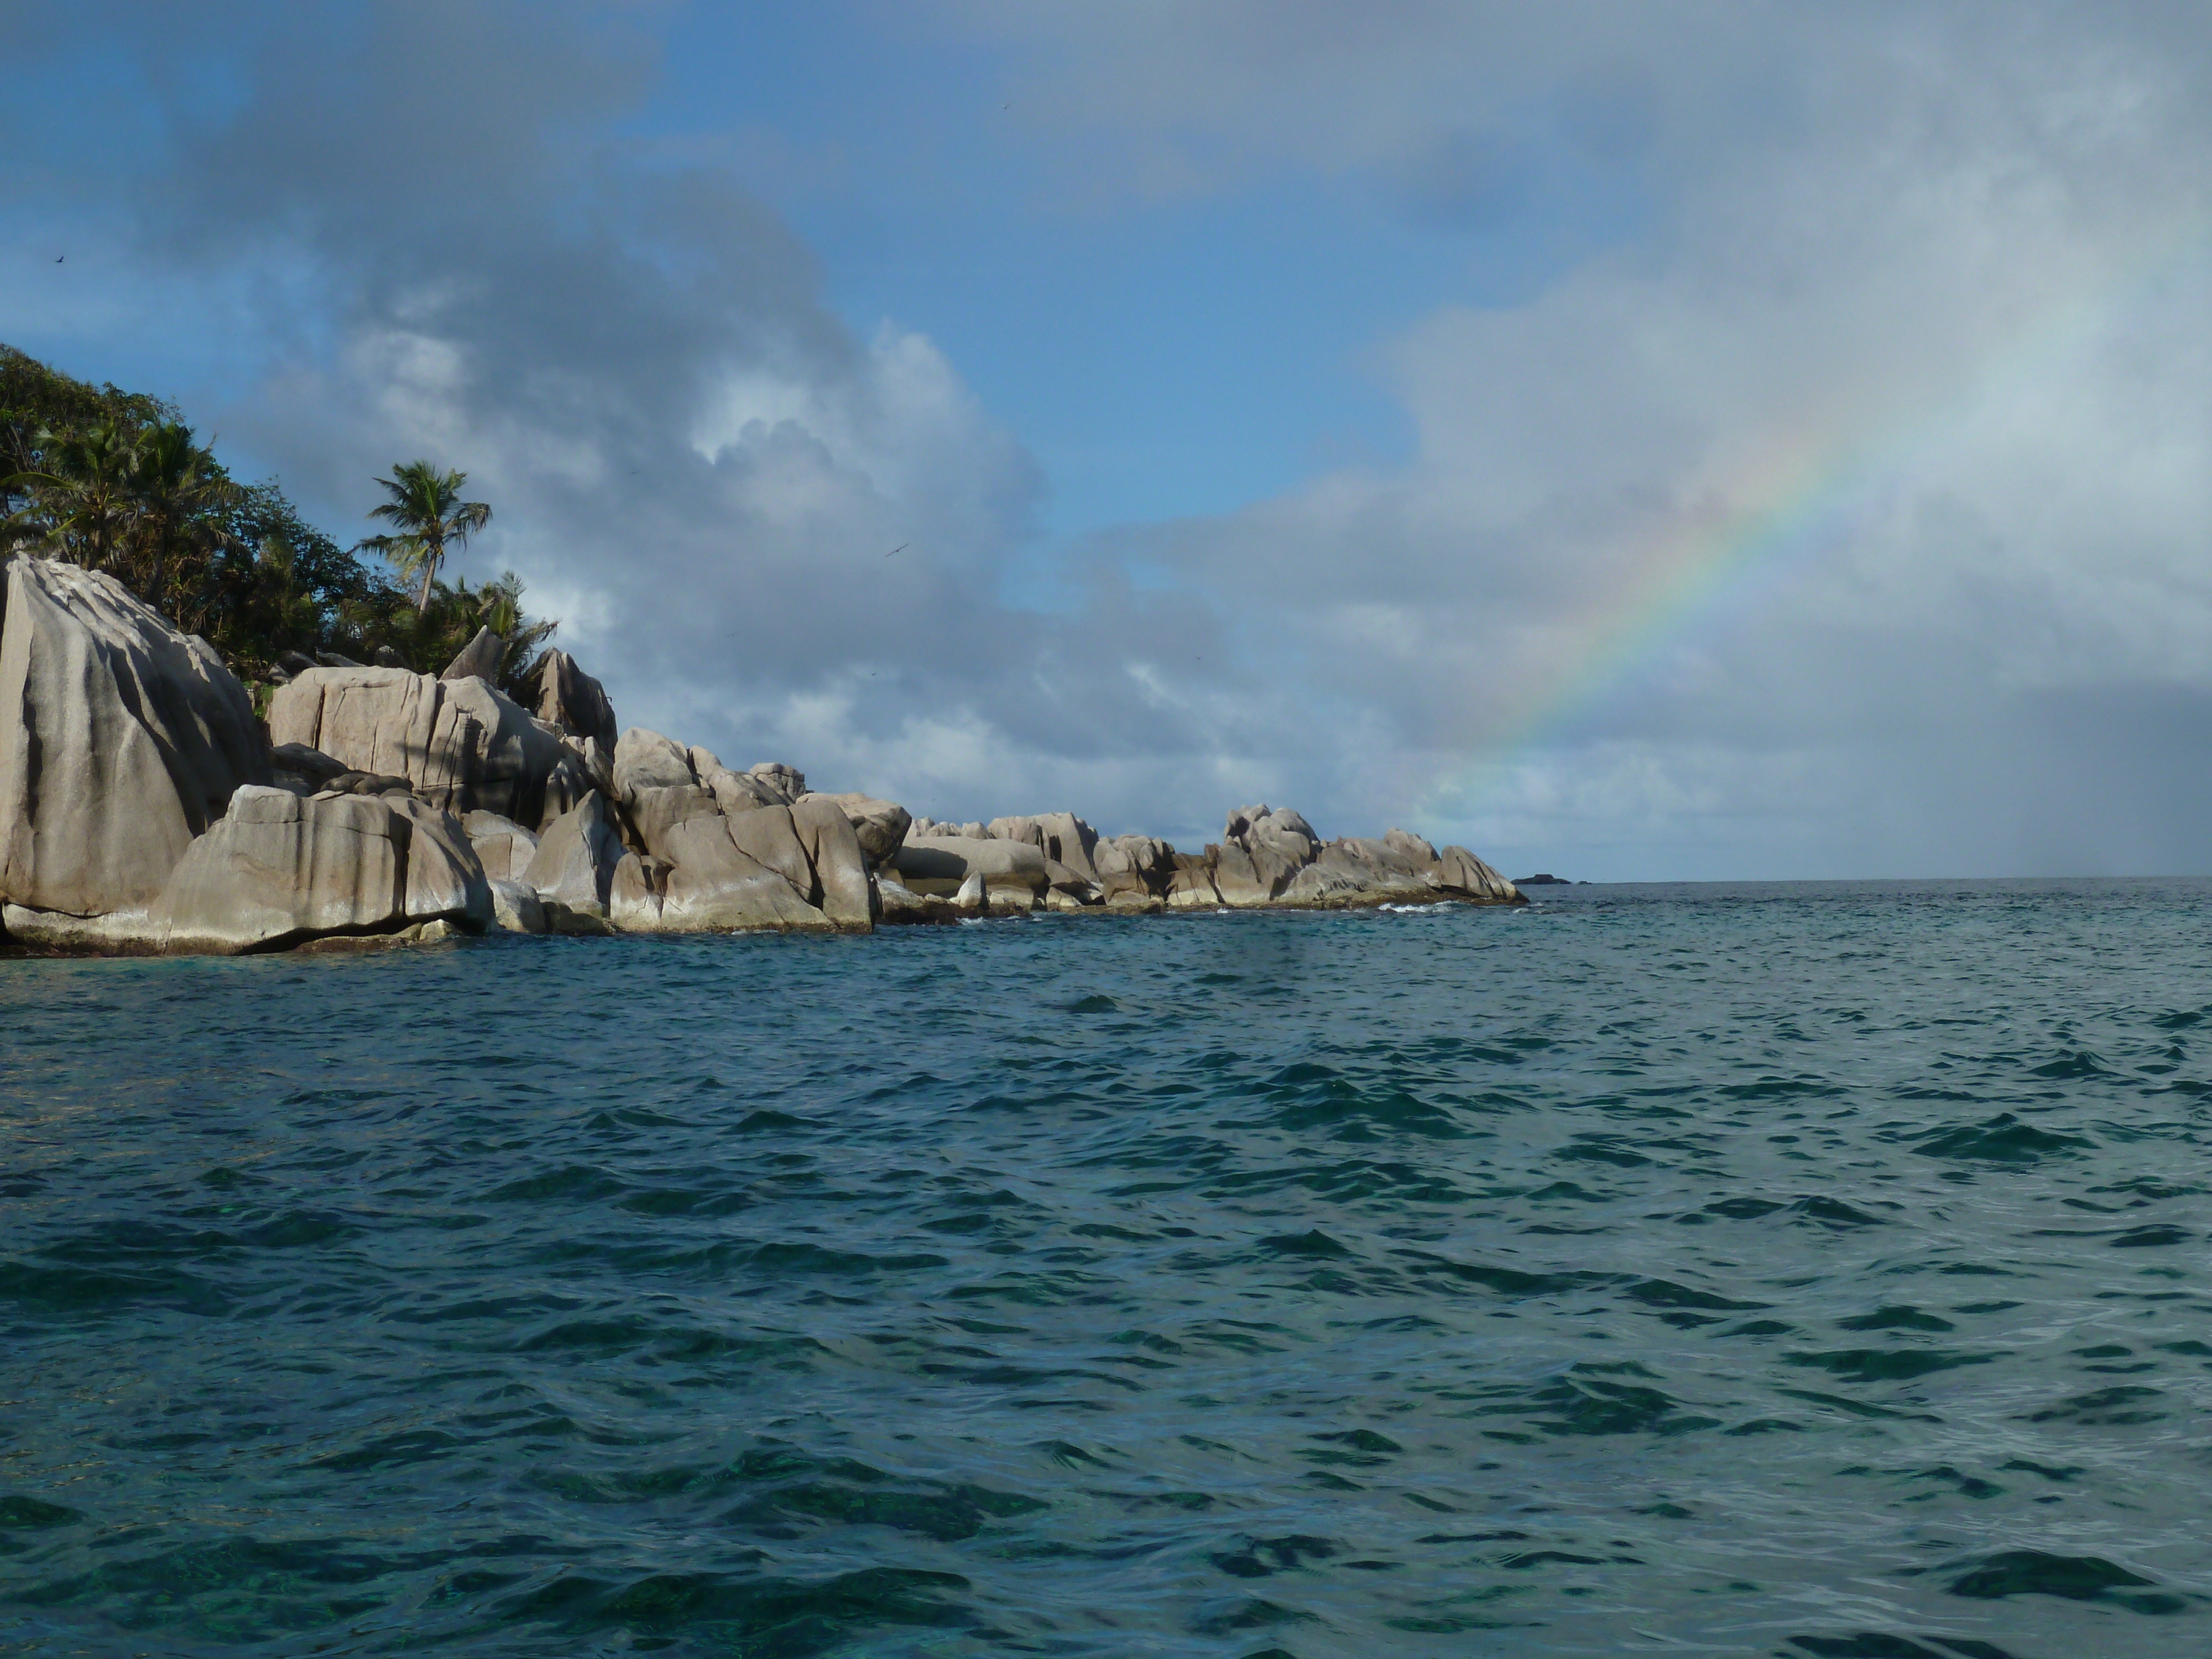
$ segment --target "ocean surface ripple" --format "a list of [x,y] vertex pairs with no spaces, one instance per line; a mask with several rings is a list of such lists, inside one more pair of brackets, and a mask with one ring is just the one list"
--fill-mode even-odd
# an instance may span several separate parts
[[1577,888],[1528,908],[1000,922],[859,939],[495,939],[362,957],[0,963],[0,1653],[123,1654],[1434,1656],[1698,1652],[1806,1659],[2110,1659],[2212,1651],[2205,1136],[2212,1076],[2212,883],[2087,882]]

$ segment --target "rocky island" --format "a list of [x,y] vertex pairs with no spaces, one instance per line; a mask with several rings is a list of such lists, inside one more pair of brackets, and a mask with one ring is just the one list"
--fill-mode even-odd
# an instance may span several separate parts
[[878,926],[1054,912],[1123,915],[1205,908],[1523,902],[1518,890],[1473,854],[1395,829],[1379,838],[1322,839],[1297,811],[1258,805],[1229,813],[1220,841],[1189,854],[1146,835],[1103,836],[1069,811],[941,824],[866,794],[815,792],[798,769],[774,762],[738,769],[707,750],[618,722],[603,687],[562,651],[547,651],[532,678],[533,708],[495,688],[507,641],[484,629],[441,675],[293,653],[256,697],[200,636],[183,633],[108,574],[25,551],[7,560],[0,638],[0,921],[16,950],[228,955],[338,942],[421,941],[495,928],[557,934],[779,930],[869,932]]

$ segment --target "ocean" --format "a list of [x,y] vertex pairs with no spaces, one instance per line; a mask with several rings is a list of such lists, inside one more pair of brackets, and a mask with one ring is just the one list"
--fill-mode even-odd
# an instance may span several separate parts
[[1554,887],[1528,908],[1039,919],[839,938],[508,939],[357,956],[0,963],[0,1655],[1158,1656],[1771,1655],[1790,1659],[2121,1659],[2212,1651],[2212,1337],[2205,1143],[2212,1079],[2212,882],[2081,882]]

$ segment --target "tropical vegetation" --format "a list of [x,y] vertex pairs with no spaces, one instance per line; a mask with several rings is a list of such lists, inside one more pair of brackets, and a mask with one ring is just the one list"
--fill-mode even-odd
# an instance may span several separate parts
[[460,500],[466,476],[423,459],[398,465],[378,483],[389,498],[370,511],[393,528],[347,548],[304,520],[276,482],[240,483],[172,404],[156,398],[76,380],[9,347],[0,345],[0,552],[25,549],[108,572],[186,631],[200,634],[249,682],[281,678],[287,654],[396,663],[436,673],[484,626],[510,640],[501,676],[502,690],[520,693],[556,624],[525,613],[522,581],[510,572],[478,585],[441,576],[443,566],[491,516],[488,505]]

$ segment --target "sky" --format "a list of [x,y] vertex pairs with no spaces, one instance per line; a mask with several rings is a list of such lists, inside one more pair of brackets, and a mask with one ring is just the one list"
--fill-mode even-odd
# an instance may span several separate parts
[[813,3],[0,0],[11,88],[0,113],[0,337],[72,374],[173,398],[241,476],[272,477],[342,542],[368,532],[374,476],[418,455],[464,469],[495,516],[460,572],[515,571],[629,723],[952,819],[1060,810],[1196,848],[1249,803],[1296,806],[1327,836],[1412,829],[1521,873],[1620,880],[2212,873],[2212,33],[2197,3],[1492,3],[1490,0],[813,0]]

